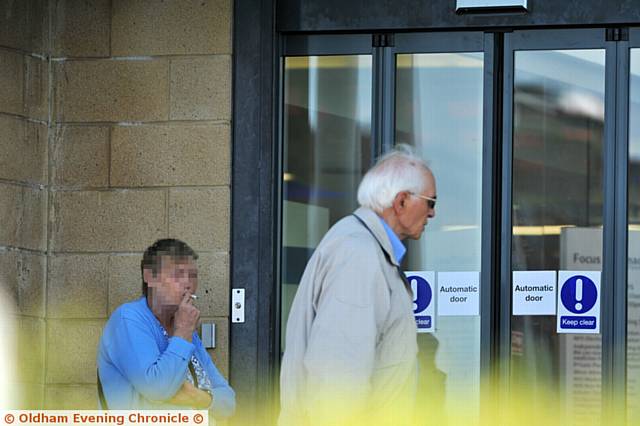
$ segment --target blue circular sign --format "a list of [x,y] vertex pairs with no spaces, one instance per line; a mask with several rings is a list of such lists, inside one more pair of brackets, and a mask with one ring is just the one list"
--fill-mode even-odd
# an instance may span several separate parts
[[575,314],[582,314],[591,310],[597,301],[598,294],[596,285],[587,276],[577,275],[571,277],[564,282],[561,289],[561,300],[566,309]]
[[415,284],[415,291],[414,310],[414,314],[424,311],[428,307],[431,302],[432,298],[432,291],[430,286],[427,281],[423,278],[419,276],[414,276],[407,277],[408,281],[412,284],[412,288]]

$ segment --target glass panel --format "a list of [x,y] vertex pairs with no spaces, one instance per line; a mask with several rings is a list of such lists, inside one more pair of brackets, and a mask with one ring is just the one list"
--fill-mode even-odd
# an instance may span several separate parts
[[[411,144],[429,163],[436,177],[438,197],[436,217],[430,221],[421,240],[409,241],[405,271],[480,271],[481,254],[482,146],[483,90],[483,53],[435,53],[397,55],[396,110],[396,142]],[[437,316],[436,332],[432,334],[422,333],[418,335],[419,351],[419,416],[430,419],[440,419],[439,424],[467,424],[477,419],[479,403],[480,359],[480,316]],[[460,410],[460,403],[463,399],[465,410]]]
[[292,302],[305,266],[313,251],[325,233],[336,221],[352,212],[357,206],[357,187],[363,174],[371,164],[372,143],[371,138],[371,127],[372,59],[370,55],[350,56],[329,56],[287,57],[284,64],[283,187],[283,204],[281,330],[281,351],[284,352],[286,323]]
[[[602,266],[603,185],[603,161],[605,58],[605,50],[558,50],[554,51],[515,51],[513,135],[512,271],[549,270],[600,271]],[[511,320],[511,378],[513,387],[525,393],[521,395],[534,413],[557,413],[565,424],[598,424],[601,407],[601,338],[600,334],[557,334],[556,329],[556,315],[512,315]]]
[[638,424],[640,420],[640,122],[637,118],[640,114],[640,49],[630,49],[629,110],[629,136],[628,195],[628,221],[629,225],[628,236],[628,263],[627,326],[627,411],[629,424]]

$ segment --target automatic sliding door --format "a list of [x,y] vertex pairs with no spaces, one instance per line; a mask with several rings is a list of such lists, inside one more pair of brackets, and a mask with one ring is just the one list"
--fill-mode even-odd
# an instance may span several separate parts
[[628,103],[628,208],[628,253],[627,276],[627,328],[626,333],[627,341],[626,356],[627,364],[626,368],[627,414],[628,424],[638,424],[640,420],[640,119],[640,60],[640,32],[632,29],[630,41],[631,47],[628,52],[629,56]]
[[[640,128],[633,119],[640,113],[640,32],[633,32],[629,50],[628,189],[628,230],[612,230],[620,221],[618,196],[623,182],[612,180],[614,165],[627,161],[614,156],[612,98],[613,67],[619,59],[615,42],[606,42],[604,29],[517,31],[504,36],[503,174],[493,173],[492,140],[493,76],[493,36],[476,33],[395,34],[395,47],[372,48],[370,36],[358,36],[358,48],[350,52],[349,36],[330,36],[304,39],[302,51],[283,57],[282,162],[281,327],[278,334],[284,335],[288,310],[306,261],[323,234],[336,220],[355,209],[355,192],[360,179],[373,160],[374,147],[405,143],[413,146],[431,165],[439,188],[436,214],[419,242],[410,240],[404,270],[433,272],[436,308],[434,332],[418,335],[420,372],[417,423],[474,424],[479,414],[481,373],[488,372],[494,348],[500,350],[500,389],[517,398],[518,407],[544,421],[566,424],[595,424],[608,419],[601,411],[603,396],[609,403],[611,379],[622,383],[616,368],[626,368],[628,420],[635,424],[640,417],[640,259]],[[628,233],[626,367],[612,366],[624,331],[611,312],[622,296],[613,290],[619,271],[613,269],[612,242]],[[493,203],[502,200],[501,280],[491,280],[497,260],[489,239],[496,239]],[[599,330],[590,333],[588,318],[583,329],[559,329],[558,318],[587,316],[596,305],[601,307]],[[447,294],[460,278],[477,289],[481,301],[458,310],[453,298],[467,295]],[[492,183],[501,179],[503,193],[499,198]],[[493,288],[500,288],[499,304],[493,305]]]
[[[419,379],[417,424],[475,424],[479,413],[480,367],[480,286],[482,225],[483,130],[484,55],[482,34],[459,34],[400,35],[396,37],[395,60],[395,142],[414,146],[418,154],[427,160],[436,177],[438,197],[435,218],[430,221],[421,239],[409,242],[405,270],[432,272],[438,291],[435,331],[418,334],[419,356]],[[468,293],[446,292],[464,285],[476,289]]]
[[[533,32],[506,35],[513,50],[506,48],[507,66],[512,67],[512,78],[505,86],[512,111],[511,116],[505,116],[512,140],[511,189],[511,283],[511,290],[510,369],[511,395],[518,395],[533,413],[553,413],[549,420],[563,419],[564,424],[595,424],[601,416],[602,340],[600,332],[581,325],[568,329],[566,324],[581,324],[586,312],[595,314],[601,301],[601,291],[610,291],[610,283],[600,279],[603,266],[603,244],[605,112],[605,51],[603,31],[542,33],[543,39],[537,39]],[[569,322],[559,325],[563,318]],[[568,50],[563,46],[576,46]]]

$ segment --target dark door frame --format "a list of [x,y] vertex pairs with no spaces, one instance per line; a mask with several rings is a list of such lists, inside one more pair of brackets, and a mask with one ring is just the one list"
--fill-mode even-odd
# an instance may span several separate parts
[[[238,396],[238,413],[231,424],[256,424],[275,415],[273,395],[277,387],[276,364],[278,353],[275,336],[277,332],[278,281],[279,162],[280,154],[278,113],[280,54],[284,48],[285,34],[278,31],[295,21],[290,10],[282,12],[283,4],[311,4],[314,0],[289,0],[274,2],[266,0],[237,0],[234,4],[233,47],[233,91],[230,276],[232,288],[244,288],[246,292],[244,324],[231,323],[229,348],[230,380]],[[495,282],[504,270],[505,254],[500,255],[498,242],[510,238],[510,230],[499,226],[505,211],[495,202],[506,190],[500,183],[509,176],[501,176],[502,162],[492,160],[483,165],[483,186],[494,194],[483,201],[483,212],[492,211],[491,215],[483,214],[483,230],[491,230],[495,238],[483,239],[483,280]],[[485,69],[501,70],[503,34],[509,27],[578,24],[574,17],[544,21],[544,16],[529,20],[521,16],[466,17],[457,24],[450,23],[449,28],[463,31],[491,29],[484,38],[485,61]],[[615,224],[615,230],[605,237],[605,249],[616,253],[616,263],[607,267],[620,279],[626,272],[626,168],[606,171],[608,182],[615,183],[616,193],[609,196],[612,203],[605,219]],[[502,107],[502,80],[492,85],[491,93],[485,93],[485,124],[484,137],[483,154],[486,159],[498,159],[510,152],[498,125]],[[626,288],[617,283],[610,312],[603,312],[603,326],[609,328],[611,343],[618,344],[626,339],[626,312]],[[505,348],[505,338],[498,340],[493,331],[502,317],[489,317],[482,320],[481,327],[485,339],[491,336],[491,343],[482,345],[482,359],[497,359],[496,347]],[[381,28],[415,28],[415,24],[409,24],[391,15],[382,20],[368,13],[365,20],[354,23],[351,29],[369,30],[369,34]],[[607,156],[621,164],[626,164],[626,115],[616,113],[618,133],[613,136],[617,142]],[[306,8],[299,18],[298,31],[330,31],[328,21],[313,23],[309,16],[313,8]],[[625,354],[618,350],[606,355],[612,376],[621,377],[626,371],[624,364]],[[621,8],[606,7],[611,12],[601,24],[617,23],[621,18],[616,15],[634,0],[617,0]],[[484,292],[481,300],[482,306],[495,305],[505,294]],[[381,147],[390,145],[391,127],[383,126],[377,130]],[[620,82],[616,92],[624,94],[628,89],[628,71],[618,67],[618,82],[626,76],[627,82]],[[617,46],[620,65],[628,64],[628,45],[620,41]],[[640,24],[640,11],[636,8],[624,18]],[[398,16],[404,16],[407,6],[416,2],[409,0],[398,6]],[[622,96],[618,96],[616,108],[622,112],[628,111]],[[626,391],[618,387],[609,391],[618,398]],[[388,67],[390,62],[381,55],[382,60],[373,66]],[[344,6],[344,1],[331,1],[327,8]],[[389,124],[390,112],[383,110],[381,119]],[[639,44],[638,33],[632,32],[631,43]],[[494,77],[485,71],[485,86]],[[597,9],[602,3],[595,0],[587,0]],[[443,5],[445,0],[439,0],[433,4]],[[389,85],[374,90],[389,90]]]
[[[390,47],[375,45],[381,34],[343,35],[314,35],[262,36],[262,41],[255,37],[236,38],[234,67],[246,67],[245,72],[234,70],[235,79],[253,78],[253,85],[234,84],[234,98],[242,101],[234,103],[234,139],[233,150],[231,288],[244,288],[246,292],[245,324],[230,324],[230,380],[237,393],[241,419],[238,424],[258,419],[275,418],[274,406],[277,401],[279,330],[280,222],[281,167],[280,126],[281,105],[276,101],[282,97],[281,81],[282,56],[344,54],[369,54],[373,56],[372,130],[374,157],[392,147],[395,129],[393,102],[382,100],[395,98],[395,54],[400,53],[421,53],[479,51],[485,52],[483,86],[484,95],[483,156],[483,185],[490,196],[483,197],[483,217],[482,221],[483,233],[492,237],[482,239],[481,303],[483,312],[494,312],[496,293],[493,284],[497,278],[498,216],[499,210],[494,198],[495,186],[499,184],[499,133],[494,122],[499,116],[499,103],[495,95],[496,48],[501,35],[492,33],[442,32],[424,38],[426,34],[400,34]],[[486,315],[481,319],[481,361],[483,374],[489,372],[495,355],[495,317]],[[262,53],[244,58],[241,49],[254,48],[259,41]],[[272,54],[272,70],[264,65],[269,50]],[[260,129],[259,133],[248,131],[248,124]],[[253,103],[244,104],[244,99],[254,99]]]
[[584,26],[607,27],[640,22],[640,11],[635,0],[591,0],[569,1],[547,0],[529,0],[529,8],[528,12],[484,13],[456,13],[455,6],[457,0],[398,0],[394,1],[382,0],[354,1],[334,0],[279,0],[277,6],[277,31],[290,33],[331,32],[372,32],[383,31],[396,32],[438,30],[450,31],[459,29],[484,31],[489,28],[496,30],[516,28]]
[[234,4],[233,47],[233,101],[232,144],[230,265],[231,291],[239,287],[245,290],[245,323],[229,323],[229,378],[237,396],[237,409],[231,423],[241,425],[262,423],[261,419],[269,417],[271,405],[270,397],[274,384],[273,364],[274,352],[272,335],[275,322],[273,309],[275,297],[274,289],[276,233],[275,229],[276,203],[274,165],[278,145],[275,136],[275,125],[277,90],[276,64],[278,39],[275,32],[275,3],[269,0],[236,0]]
[[510,373],[511,339],[510,333],[511,311],[512,196],[513,134],[513,112],[514,52],[520,50],[593,49],[605,49],[605,107],[603,153],[603,247],[601,311],[602,361],[601,359],[603,419],[614,419],[613,424],[624,424],[626,401],[626,312],[627,244],[627,175],[628,153],[627,131],[628,121],[628,42],[611,39],[610,34],[604,27],[575,29],[517,30],[505,35],[504,52],[503,131],[503,156],[502,223],[500,311],[500,365],[501,387],[508,389]]

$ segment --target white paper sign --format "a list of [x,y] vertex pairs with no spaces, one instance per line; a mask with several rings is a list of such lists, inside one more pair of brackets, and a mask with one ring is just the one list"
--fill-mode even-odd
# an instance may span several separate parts
[[435,327],[436,313],[435,309],[436,299],[435,272],[431,271],[412,271],[410,272],[405,272],[413,293],[413,311],[418,333],[431,333],[435,331]]
[[473,272],[438,272],[437,277],[438,288],[437,295],[439,316],[479,316],[479,272],[475,271]]
[[558,302],[557,323],[557,333],[592,334],[598,334],[600,326],[600,285],[601,271],[558,271],[558,287],[557,298]]
[[512,288],[512,303],[513,315],[556,315],[556,271],[513,271]]

